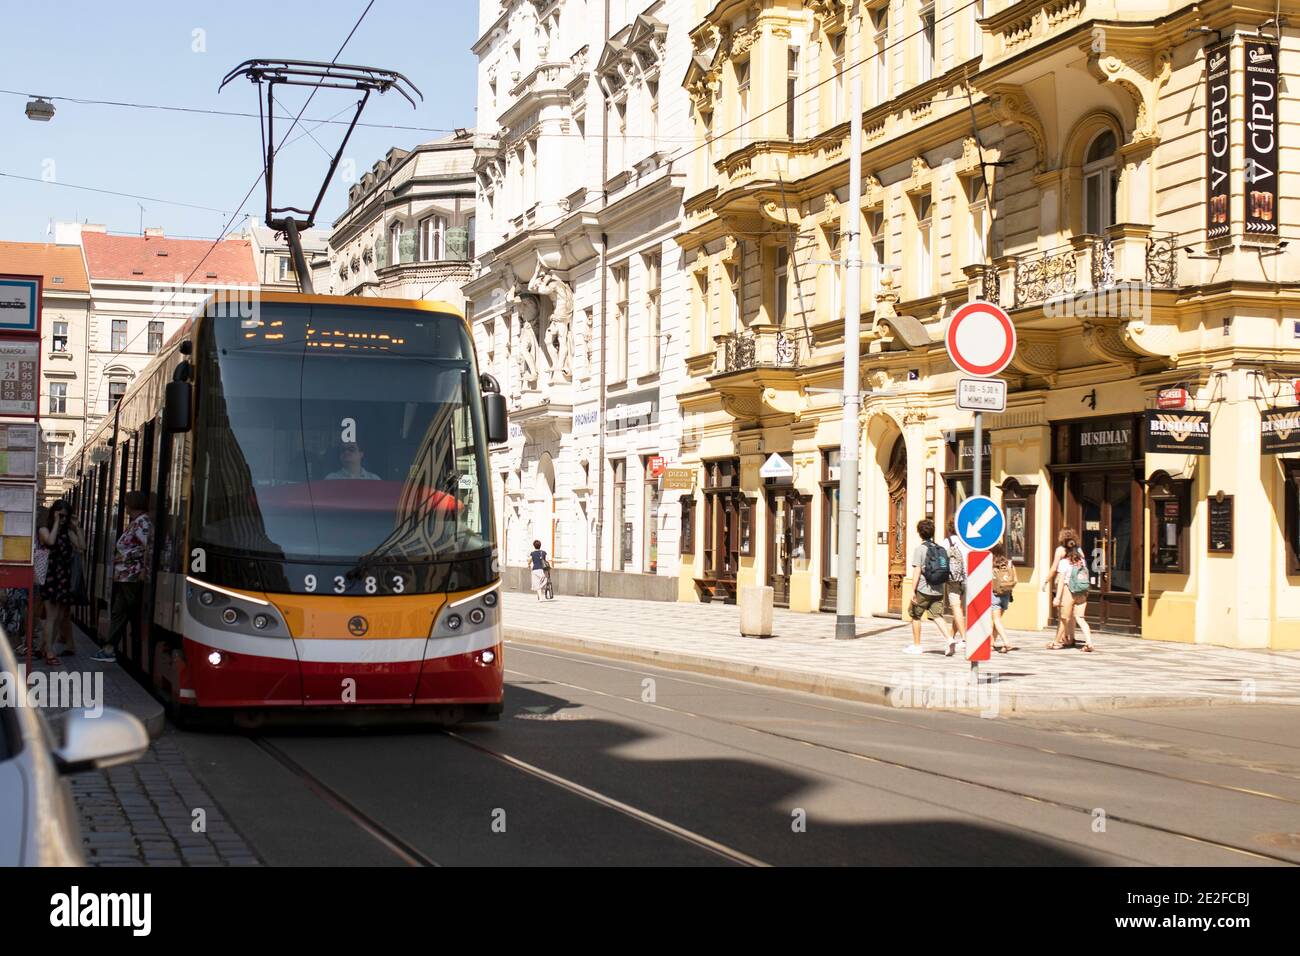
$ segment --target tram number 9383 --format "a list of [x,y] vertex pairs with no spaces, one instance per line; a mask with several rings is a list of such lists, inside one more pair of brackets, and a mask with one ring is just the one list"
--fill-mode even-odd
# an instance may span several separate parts
[[[304,590],[308,593],[315,593],[319,590],[324,589],[336,594],[343,594],[350,591],[347,578],[341,574],[333,576],[332,581],[322,580],[315,574],[309,573],[303,579]],[[388,579],[386,593],[401,594],[406,592],[406,578],[398,573]],[[369,575],[358,581],[365,593],[371,595],[380,594],[380,579],[374,575]]]

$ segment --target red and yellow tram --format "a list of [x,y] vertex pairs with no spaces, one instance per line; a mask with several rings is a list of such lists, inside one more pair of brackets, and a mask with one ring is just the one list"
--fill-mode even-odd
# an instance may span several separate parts
[[504,402],[491,378],[477,374],[472,337],[461,312],[443,303],[278,293],[231,293],[213,295],[157,355],[75,455],[72,503],[86,534],[91,605],[81,611],[82,623],[102,637],[108,632],[114,544],[125,523],[124,495],[135,488],[150,492],[154,551],[139,623],[118,653],[181,713],[210,708],[420,708],[440,720],[491,719],[501,710],[503,675],[498,569],[486,447],[505,438]]

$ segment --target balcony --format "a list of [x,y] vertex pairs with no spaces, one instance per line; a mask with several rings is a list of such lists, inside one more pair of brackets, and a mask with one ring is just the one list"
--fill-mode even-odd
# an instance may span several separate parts
[[798,338],[785,332],[773,330],[762,330],[731,333],[720,337],[720,347],[717,355],[718,373],[723,374],[761,368],[792,369],[798,367],[800,350]]
[[[1121,224],[1111,228],[1105,237],[1086,235],[1075,238],[1071,243],[1024,256],[1006,258],[999,264],[1009,269],[1013,293],[1012,308],[1023,308],[1082,293],[1100,290],[1122,284],[1141,285],[1156,289],[1177,288],[1177,233],[1152,232],[1145,227]],[[986,293],[1000,293],[1002,277],[988,275],[987,267],[971,267],[981,271],[973,277]]]

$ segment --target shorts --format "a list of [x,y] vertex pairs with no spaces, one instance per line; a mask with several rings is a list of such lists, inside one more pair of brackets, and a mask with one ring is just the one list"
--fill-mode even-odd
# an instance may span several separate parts
[[932,620],[942,617],[945,609],[945,596],[941,594],[927,594],[916,590],[913,595],[909,609],[909,615],[912,620],[919,621],[928,611]]
[[1003,594],[999,594],[995,592],[993,595],[993,606],[998,608],[1002,612],[1006,612],[1013,599],[1011,591]]
[[547,576],[547,572],[543,569],[533,569],[531,573],[531,590],[536,591],[540,591],[545,587]]

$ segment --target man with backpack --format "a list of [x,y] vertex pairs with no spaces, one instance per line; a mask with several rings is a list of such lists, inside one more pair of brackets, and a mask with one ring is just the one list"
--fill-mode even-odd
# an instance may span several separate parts
[[935,524],[929,518],[920,520],[916,526],[921,542],[913,552],[911,563],[916,583],[909,610],[912,634],[912,644],[904,648],[904,654],[921,655],[921,618],[927,611],[948,645],[948,654],[952,653],[954,642],[951,634],[947,633],[942,619],[945,605],[945,591],[949,578],[949,560],[947,552],[934,541]]
[[959,640],[964,648],[966,637],[965,601],[966,574],[965,573],[967,549],[957,534],[955,520],[949,516],[946,525],[947,536],[940,545],[947,551],[949,563],[949,578],[945,589],[948,603],[953,622],[953,634],[946,650],[946,656],[952,656]]

